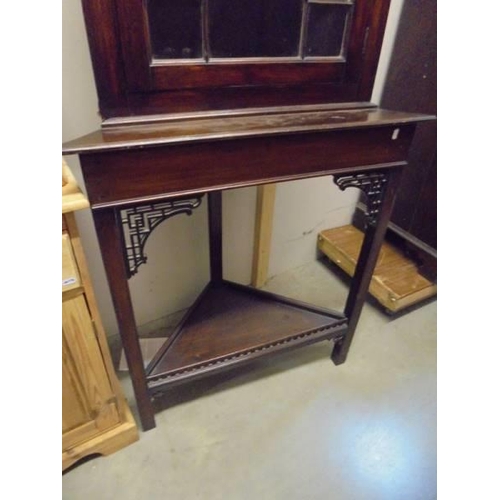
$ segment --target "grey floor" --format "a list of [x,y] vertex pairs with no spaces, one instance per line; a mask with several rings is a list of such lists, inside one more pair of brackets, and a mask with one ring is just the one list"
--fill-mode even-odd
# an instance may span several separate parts
[[[347,363],[336,367],[330,360],[331,343],[323,342],[235,372],[231,376],[221,375],[168,392],[159,403],[156,429],[141,434],[138,442],[108,457],[98,457],[75,466],[62,476],[63,498],[70,500],[130,500],[134,499],[209,500],[302,500],[306,499],[361,500],[428,500],[436,498],[436,304],[435,300],[398,317],[390,318],[370,303],[365,306]],[[324,263],[315,262],[274,278],[265,287],[271,291],[341,311],[346,295],[346,286]],[[129,378],[122,375],[123,386],[135,414],[135,408]]]

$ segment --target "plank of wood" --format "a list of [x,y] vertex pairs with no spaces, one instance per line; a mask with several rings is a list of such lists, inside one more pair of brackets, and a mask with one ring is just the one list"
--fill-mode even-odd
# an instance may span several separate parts
[[257,195],[254,246],[252,276],[252,286],[261,287],[267,281],[272,235],[272,230],[276,192],[276,184],[268,184],[257,187]]
[[[385,241],[381,250],[369,288],[369,293],[391,312],[396,312],[437,294],[437,284],[431,282],[419,274],[417,265],[396,248]],[[356,266],[363,237],[363,233],[352,225],[348,225],[337,228],[321,231],[318,236],[318,248],[335,264],[352,277]]]

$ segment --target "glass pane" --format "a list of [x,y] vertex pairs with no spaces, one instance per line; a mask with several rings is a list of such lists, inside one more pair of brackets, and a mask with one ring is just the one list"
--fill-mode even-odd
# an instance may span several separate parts
[[277,57],[298,56],[302,10],[302,0],[209,0],[209,38],[211,56],[217,58],[242,57]]
[[154,58],[179,59],[202,58],[201,0],[148,0],[148,13],[151,44]]
[[350,9],[350,5],[320,4],[311,4],[309,6],[309,16],[307,30],[307,39],[304,54],[307,56],[338,56],[341,52],[346,20]]

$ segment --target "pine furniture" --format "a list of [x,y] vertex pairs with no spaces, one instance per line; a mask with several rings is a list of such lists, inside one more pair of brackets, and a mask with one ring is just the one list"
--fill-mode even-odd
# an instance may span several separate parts
[[88,202],[78,187],[67,165],[63,161],[62,230],[62,466],[64,470],[86,456],[97,454],[108,455],[139,439],[137,427],[115,374],[106,339],[95,300],[93,290],[73,211],[88,208]]

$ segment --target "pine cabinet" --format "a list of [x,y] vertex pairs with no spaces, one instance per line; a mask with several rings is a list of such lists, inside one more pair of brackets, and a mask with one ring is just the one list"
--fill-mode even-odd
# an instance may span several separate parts
[[[138,439],[137,427],[122,393],[114,371],[106,339],[100,320],[93,293],[74,215],[67,211],[63,216],[62,245],[62,466],[63,470],[84,457],[93,454],[107,455]],[[66,182],[63,187],[63,211],[75,208],[84,208],[88,203],[77,190],[76,185],[66,169]],[[68,197],[64,203],[64,186]]]

